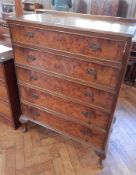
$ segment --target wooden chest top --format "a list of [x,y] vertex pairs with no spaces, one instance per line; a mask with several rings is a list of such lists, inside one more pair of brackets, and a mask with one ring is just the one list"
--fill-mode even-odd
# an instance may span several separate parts
[[48,26],[57,27],[65,29],[70,29],[82,31],[94,32],[108,34],[116,35],[121,36],[129,37],[131,38],[134,34],[136,30],[136,25],[134,20],[130,20],[122,18],[109,17],[103,16],[85,15],[81,14],[71,13],[60,12],[50,11],[46,10],[44,14],[36,14],[26,15],[19,17],[14,17],[7,19],[10,21],[15,21],[20,23],[23,22],[33,25],[38,25],[40,28],[40,25],[44,26]]

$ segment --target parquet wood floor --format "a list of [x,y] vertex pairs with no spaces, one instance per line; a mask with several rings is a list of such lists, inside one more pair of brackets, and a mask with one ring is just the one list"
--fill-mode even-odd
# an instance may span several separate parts
[[15,131],[10,128],[2,123],[0,123],[0,175],[136,175],[136,88],[125,86],[123,86],[120,95],[116,112],[117,120],[114,126],[114,129],[110,138],[110,142],[109,144],[107,158],[104,162],[104,168],[105,169],[101,170],[97,167],[98,159],[94,152],[89,147],[82,145],[56,133],[48,130],[39,126],[32,124],[29,125],[29,130],[27,133],[23,133],[19,130]]

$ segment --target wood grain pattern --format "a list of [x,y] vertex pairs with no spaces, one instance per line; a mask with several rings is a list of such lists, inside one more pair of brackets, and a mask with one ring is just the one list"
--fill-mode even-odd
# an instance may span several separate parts
[[[91,14],[96,15],[100,15],[113,16],[117,16],[118,11],[119,7],[120,0],[91,0]],[[101,6],[100,4],[101,2]]]
[[[113,102],[114,98],[114,95],[94,88],[89,87],[74,83],[74,82],[67,81],[60,78],[55,77],[35,71],[27,69],[21,68],[22,67],[17,67],[18,78],[20,83],[27,83],[27,84],[42,88],[43,89],[49,90],[53,92],[74,98],[79,100],[83,100],[88,103],[105,108],[106,107],[108,107],[110,110],[112,107]],[[103,100],[104,99],[106,100]]]
[[77,54],[104,59],[109,60],[115,61],[122,62],[123,51],[124,51],[126,43],[122,41],[118,41],[104,38],[94,37],[87,37],[80,35],[70,33],[65,33],[53,31],[43,30],[30,27],[26,27],[17,25],[10,24],[11,30],[11,34],[14,40],[13,41],[19,42],[30,45],[34,45],[44,47],[50,48],[57,49],[61,51],[64,51]]
[[60,117],[63,113],[64,114],[67,116],[64,118],[76,119],[80,121],[80,122],[84,122],[89,124],[93,124],[95,126],[102,127],[100,128],[107,129],[107,127],[109,119],[109,115],[100,111],[92,109],[82,105],[74,103],[72,101],[57,97],[56,95],[56,97],[50,94],[39,91],[34,89],[21,86],[20,87],[21,100],[24,101],[24,100],[28,102],[32,103],[45,108],[48,110],[52,110],[58,112],[59,112]]
[[45,112],[39,110],[35,108],[31,108],[30,106],[24,105],[23,106],[23,114],[31,117],[31,118],[44,124],[55,129],[57,129],[62,132],[66,133],[80,139],[82,139],[86,142],[88,142],[92,143],[97,146],[103,148],[104,146],[105,135],[100,132],[84,127],[83,126],[76,123],[65,120],[61,118],[58,118]]
[[26,49],[19,47],[14,47],[15,57],[15,61],[20,64],[33,66],[39,69],[47,70],[53,72],[61,74],[79,79],[97,84],[104,85],[110,87],[114,89],[116,88],[118,79],[117,78],[119,74],[120,70],[120,69],[115,68],[98,64],[83,61],[79,60],[69,57],[67,57],[46,52],[42,52],[35,50]]
[[0,64],[0,79],[3,79],[4,81],[4,71],[3,73],[4,69],[3,71],[3,66],[4,65]]
[[1,100],[0,101],[0,113],[7,118],[11,120],[12,116],[10,109],[10,105],[8,103]]
[[6,86],[4,82],[0,80],[0,98],[8,99],[8,96]]

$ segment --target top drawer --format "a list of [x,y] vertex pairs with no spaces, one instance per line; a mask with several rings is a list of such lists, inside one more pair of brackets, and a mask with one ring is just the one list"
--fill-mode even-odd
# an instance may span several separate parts
[[78,54],[91,57],[104,59],[113,61],[117,62],[121,62],[123,55],[126,43],[123,41],[117,41],[109,39],[99,38],[95,36],[93,37],[85,36],[77,34],[67,33],[56,31],[47,30],[21,26],[12,24],[10,24],[12,37],[13,41],[21,42],[21,43],[38,46],[49,48],[57,49],[61,51],[64,51],[76,54]]

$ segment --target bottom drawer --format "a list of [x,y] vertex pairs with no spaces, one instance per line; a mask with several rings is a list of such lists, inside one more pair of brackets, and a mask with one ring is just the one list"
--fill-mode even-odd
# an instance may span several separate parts
[[0,100],[0,113],[1,115],[9,120],[11,120],[12,114],[11,116],[10,105],[8,103]]
[[57,117],[44,111],[38,109],[34,107],[29,106],[25,104],[22,104],[23,115],[27,116],[31,119],[46,125],[63,133],[65,133],[70,136],[72,136],[77,139],[79,139],[83,141],[88,143],[89,144],[96,146],[97,148],[104,149],[105,142],[106,136],[106,134],[97,130],[88,128],[74,122],[65,120],[65,119]]

